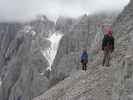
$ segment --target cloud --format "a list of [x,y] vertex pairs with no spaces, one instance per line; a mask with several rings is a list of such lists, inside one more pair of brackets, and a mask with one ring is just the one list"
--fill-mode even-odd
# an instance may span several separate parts
[[28,20],[33,18],[37,15],[40,14],[44,14],[48,16],[49,18],[54,20],[59,16],[77,17],[85,13],[90,14],[92,14],[96,12],[103,11],[111,11],[124,9],[122,8],[130,1],[128,0],[0,0],[0,21],[7,21],[24,20]]

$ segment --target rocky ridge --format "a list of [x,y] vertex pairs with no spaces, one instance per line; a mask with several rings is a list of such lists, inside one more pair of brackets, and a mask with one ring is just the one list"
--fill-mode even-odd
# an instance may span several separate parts
[[133,55],[132,49],[133,51],[132,44],[132,37],[133,29],[132,25],[133,21],[133,12],[132,14],[133,6],[133,0],[130,0],[130,2],[121,13],[114,22],[112,26],[113,27],[114,35],[116,39],[115,51],[113,55],[112,56],[111,66],[109,67],[104,67],[100,66],[101,62],[100,58],[102,53],[100,51],[96,56],[95,62],[89,63],[88,67],[89,67],[87,72],[77,71],[79,72],[70,75],[70,77],[66,78],[66,79],[55,86],[40,96],[32,100],[132,100],[133,98],[133,92],[132,85],[133,81],[132,80],[133,76],[132,61]]

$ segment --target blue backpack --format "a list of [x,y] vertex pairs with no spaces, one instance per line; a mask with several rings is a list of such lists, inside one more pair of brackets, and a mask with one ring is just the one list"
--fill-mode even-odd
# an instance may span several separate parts
[[83,60],[88,61],[88,56],[87,52],[82,52],[80,58],[81,62]]

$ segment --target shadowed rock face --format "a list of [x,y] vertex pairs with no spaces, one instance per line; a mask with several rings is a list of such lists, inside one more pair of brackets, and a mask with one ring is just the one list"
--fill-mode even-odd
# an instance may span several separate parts
[[[0,71],[2,69],[6,62],[8,62],[8,59],[6,58],[6,54],[8,50],[8,48],[11,44],[11,43],[15,38],[17,34],[17,32],[21,29],[21,25],[18,23],[11,24],[5,23],[1,23],[0,26]],[[15,48],[17,44],[15,45],[13,45],[15,46],[11,48]]]
[[[45,19],[43,21],[39,21],[33,22],[35,23],[31,25],[32,21],[31,23],[22,24],[18,23],[1,23],[0,26],[0,75],[2,83],[0,87],[0,100],[18,100],[19,97],[23,100],[30,100],[34,97],[39,95],[44,92],[49,88],[49,81],[47,77],[48,75],[46,68],[48,67],[48,63],[41,52],[41,49],[47,47],[47,41],[41,41],[37,41],[40,40],[46,36],[46,32],[50,30],[54,30],[52,25],[48,25],[46,24],[52,23],[51,22]],[[38,32],[36,29],[36,24],[39,24],[38,28],[39,28]],[[40,29],[42,29],[47,25],[47,28],[45,31]],[[46,21],[45,25],[42,24]],[[40,33],[42,32],[43,34]],[[42,42],[43,42],[43,46],[42,43]]]
[[28,24],[30,24],[31,27],[32,25],[32,29],[37,33],[41,33],[44,35],[42,36],[47,36],[49,32],[50,33],[51,33],[55,31],[55,26],[54,22],[53,22],[49,20],[48,20],[46,16],[39,16],[38,18],[33,21],[32,21]]
[[77,21],[76,19],[68,18],[63,17],[59,17],[56,22],[55,28],[58,32],[59,31],[64,34],[68,34],[71,30]]
[[[14,23],[10,24],[5,23],[3,24],[2,22],[1,27],[1,46],[0,44],[1,48],[1,54],[0,58],[1,57],[0,61],[1,67],[1,71],[0,69],[2,82],[1,90],[2,95],[0,96],[3,100],[7,100],[11,90],[11,88],[15,83],[19,77],[20,73],[21,66],[22,62],[21,64],[21,59],[24,59],[21,53],[19,52],[24,52],[24,48],[26,47],[26,49],[28,44],[29,47],[29,43],[26,43],[27,45],[24,46],[24,43],[28,41],[25,41],[25,39],[23,35],[18,34],[18,32],[22,27],[22,25],[18,23]],[[22,57],[20,60],[18,56],[22,56]]]
[[44,76],[40,73],[45,73],[46,67],[47,67],[47,63],[42,54],[38,52],[38,53],[31,56],[30,54],[29,58],[24,62],[24,65],[22,67],[20,76],[18,80],[13,87],[11,91],[11,93],[9,99],[10,100],[15,100],[13,99],[17,100],[20,95],[22,99],[23,100],[30,100],[34,97],[44,92],[48,89],[49,85],[49,81],[46,76]]
[[[18,32],[21,28],[22,27],[21,24],[17,24],[16,23],[12,24],[6,24],[5,26],[7,30],[5,31],[8,33],[3,33],[3,36],[1,37],[3,41],[1,43],[1,58],[4,58],[0,60],[0,61],[4,61],[3,62],[1,66],[2,69],[1,70],[2,86],[1,85],[2,92],[2,96],[0,96],[3,100],[8,100],[8,97],[10,94],[12,86],[13,86],[19,77],[21,70],[22,65],[25,58],[26,58],[27,52],[28,51],[30,47],[30,43],[31,39],[29,36],[25,36],[23,33],[23,35]],[[18,27],[19,26],[21,27]],[[18,28],[20,29],[17,29]]]
[[[132,7],[133,3],[132,4],[133,1],[132,0],[131,1],[125,8],[119,16],[113,26],[114,26],[114,31],[118,33],[115,34],[122,36],[120,35],[125,35],[130,33],[132,29],[133,20],[132,22],[133,14],[133,12],[132,14],[133,10],[133,5]],[[119,27],[119,31],[118,29]]]
[[133,75],[132,73],[133,71],[131,66],[133,65],[132,61],[133,55],[132,56],[133,47],[133,43],[132,39],[133,35],[133,0],[130,0],[130,3],[129,3],[118,17],[115,22],[113,26],[114,26],[114,32],[116,35],[117,42],[116,47],[117,47],[116,52],[116,56],[120,57],[119,58],[118,63],[116,67],[117,67],[116,74],[116,80],[118,81],[114,82],[114,87],[115,85],[116,89],[114,89],[115,97],[118,97],[119,100],[132,100],[133,98],[133,93],[132,89],[133,89],[131,84],[132,84]]

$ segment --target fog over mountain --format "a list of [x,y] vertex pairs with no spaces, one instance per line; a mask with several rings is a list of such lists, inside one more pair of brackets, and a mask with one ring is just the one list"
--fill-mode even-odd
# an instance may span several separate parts
[[79,16],[85,13],[90,14],[92,14],[96,12],[103,11],[112,11],[117,10],[115,11],[122,10],[125,5],[130,1],[128,0],[0,0],[0,21],[19,21],[33,19],[36,15],[43,14],[47,15],[50,19],[55,20],[60,16],[75,17]]

